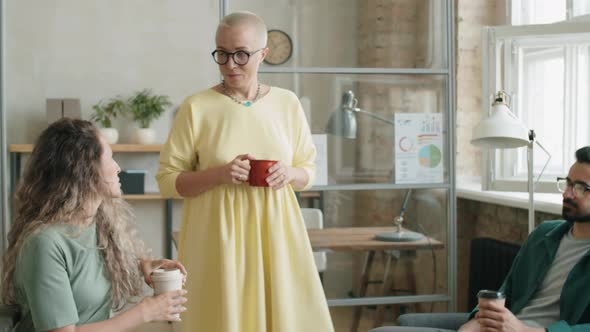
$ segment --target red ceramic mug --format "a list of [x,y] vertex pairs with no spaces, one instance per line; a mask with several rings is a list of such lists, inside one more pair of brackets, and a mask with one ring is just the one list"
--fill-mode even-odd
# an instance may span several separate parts
[[250,160],[250,165],[251,167],[248,181],[250,186],[268,187],[268,184],[266,180],[269,174],[268,169],[279,161],[273,160]]

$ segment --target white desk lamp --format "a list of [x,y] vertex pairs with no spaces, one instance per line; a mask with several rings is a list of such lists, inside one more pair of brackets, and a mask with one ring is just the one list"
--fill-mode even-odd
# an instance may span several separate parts
[[[353,91],[347,91],[343,94],[341,104],[338,110],[330,116],[326,130],[327,133],[351,139],[355,139],[357,135],[357,125],[356,114],[362,114],[368,116],[374,119],[379,120],[388,124],[394,126],[395,122],[378,115],[357,107],[358,101],[355,97]],[[426,237],[422,234],[409,231],[404,231],[401,227],[403,219],[411,190],[410,188],[405,194],[401,210],[399,216],[394,219],[394,223],[397,227],[396,231],[380,233],[376,235],[376,239],[384,241],[405,242],[417,241]]]
[[[492,107],[492,114],[476,126],[473,131],[473,138],[470,142],[476,146],[487,148],[515,148],[527,146],[527,177],[529,198],[528,217],[528,232],[531,233],[535,227],[534,220],[534,194],[533,169],[533,145],[535,143],[551,157],[547,150],[539,143],[535,139],[535,134],[533,130],[529,130],[525,126],[510,110],[508,106],[508,96],[504,91],[500,91],[496,94]],[[549,159],[541,172],[541,174],[549,162]]]

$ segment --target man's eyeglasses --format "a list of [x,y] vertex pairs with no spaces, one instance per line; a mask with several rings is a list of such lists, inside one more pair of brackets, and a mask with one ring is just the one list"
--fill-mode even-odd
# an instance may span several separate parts
[[586,191],[590,191],[590,185],[587,184],[582,182],[573,182],[568,178],[557,177],[557,186],[558,190],[562,193],[566,191],[568,187],[572,189],[574,196],[579,197],[583,196]]
[[230,55],[234,63],[238,65],[245,65],[248,63],[250,56],[262,50],[262,48],[252,52],[245,51],[243,50],[239,50],[235,52],[228,52],[221,50],[216,50],[211,53],[215,62],[220,65],[225,65],[229,61]]

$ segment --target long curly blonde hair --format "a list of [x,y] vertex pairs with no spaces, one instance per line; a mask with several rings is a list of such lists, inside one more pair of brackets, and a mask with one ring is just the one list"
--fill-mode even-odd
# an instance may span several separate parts
[[137,239],[133,213],[129,205],[121,198],[112,198],[109,189],[101,174],[100,161],[103,152],[96,127],[90,122],[82,120],[65,118],[52,124],[40,135],[30,157],[15,195],[15,219],[8,236],[8,248],[3,258],[2,293],[4,304],[16,304],[15,278],[15,269],[20,251],[29,236],[52,224],[60,223],[83,224],[89,220],[84,208],[90,202],[102,200],[94,219],[96,223],[98,247],[102,254],[105,266],[111,281],[113,306],[115,310],[121,309],[131,298],[142,294],[142,278],[139,270],[138,259],[145,254],[143,243]]

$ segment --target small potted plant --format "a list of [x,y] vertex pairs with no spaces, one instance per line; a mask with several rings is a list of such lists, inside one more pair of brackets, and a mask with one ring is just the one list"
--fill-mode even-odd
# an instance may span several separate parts
[[136,130],[134,137],[134,142],[140,144],[152,144],[156,141],[155,132],[150,126],[152,122],[160,117],[172,104],[168,96],[164,95],[154,95],[151,90],[147,89],[135,93],[136,94],[129,98],[127,105],[127,111],[132,117],[134,121],[138,123],[139,127]]
[[117,129],[112,127],[112,120],[116,118],[118,114],[124,113],[126,108],[126,102],[120,98],[113,98],[106,104],[100,101],[92,107],[94,111],[91,119],[101,126],[100,131],[102,135],[109,144],[113,144],[117,143],[119,136]]

